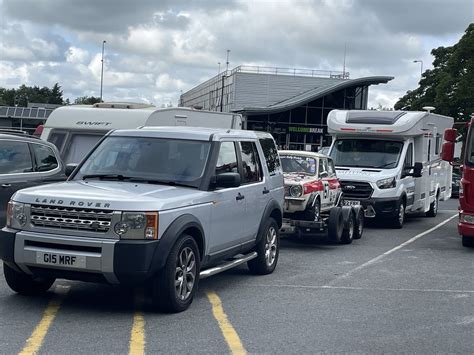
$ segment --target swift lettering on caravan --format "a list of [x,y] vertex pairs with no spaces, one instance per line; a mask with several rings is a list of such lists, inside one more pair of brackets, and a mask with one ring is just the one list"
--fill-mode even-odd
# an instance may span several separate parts
[[390,220],[394,228],[402,228],[406,212],[423,212],[432,217],[436,216],[438,208],[438,201],[449,199],[451,195],[451,183],[452,167],[441,159],[440,155],[444,132],[453,126],[453,118],[431,113],[434,108],[427,107],[427,112],[340,110],[332,110],[328,116],[328,132],[334,137],[329,153],[334,161],[346,203],[361,204],[364,208],[366,217],[382,217]]
[[242,115],[229,113],[199,110],[191,108],[180,107],[174,108],[159,108],[147,104],[125,103],[99,103],[92,105],[78,105],[66,106],[55,109],[47,120],[41,134],[41,139],[49,141],[56,145],[65,164],[78,164],[107,132],[116,129],[132,129],[145,126],[183,126],[217,128],[244,129]]

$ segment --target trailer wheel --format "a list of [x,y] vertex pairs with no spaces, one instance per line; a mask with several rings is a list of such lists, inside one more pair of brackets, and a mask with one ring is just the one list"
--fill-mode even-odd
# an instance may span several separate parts
[[364,226],[364,219],[365,217],[363,208],[358,206],[354,208],[355,218],[355,223],[354,234],[353,239],[359,239],[362,237]]
[[437,193],[434,200],[430,205],[430,209],[426,212],[426,216],[429,217],[436,217],[438,210],[439,203],[438,202],[439,197],[439,193]]
[[342,244],[348,244],[352,243],[354,234],[355,226],[355,216],[354,211],[352,207],[347,208],[343,206],[342,211],[344,223],[344,226],[340,242]]
[[344,222],[342,212],[342,208],[338,207],[333,207],[330,211],[328,222],[328,236],[331,241],[338,243],[340,243],[342,236],[344,226]]

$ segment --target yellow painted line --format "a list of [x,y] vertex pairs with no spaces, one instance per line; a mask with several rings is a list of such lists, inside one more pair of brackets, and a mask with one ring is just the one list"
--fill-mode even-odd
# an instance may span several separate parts
[[207,296],[212,306],[213,314],[218,323],[224,337],[230,349],[232,354],[245,354],[247,353],[243,346],[239,336],[228,319],[223,309],[222,304],[220,299],[215,292],[208,292]]
[[143,314],[140,309],[143,297],[140,291],[135,294],[135,301],[137,309],[134,314],[129,346],[129,355],[140,355],[144,354],[145,350],[145,322]]
[[50,301],[45,311],[41,320],[36,327],[31,335],[27,340],[25,346],[19,354],[22,355],[36,354],[42,346],[44,339],[48,331],[58,312],[60,307],[63,300],[66,296],[69,291],[69,286],[64,286],[58,285],[55,289],[55,293],[56,293]]

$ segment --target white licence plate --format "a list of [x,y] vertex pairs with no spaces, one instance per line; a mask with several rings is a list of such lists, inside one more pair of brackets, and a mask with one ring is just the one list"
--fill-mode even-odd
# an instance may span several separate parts
[[356,200],[343,200],[343,205],[348,206],[358,206],[362,203],[360,201]]
[[37,264],[48,265],[60,266],[74,268],[86,268],[86,257],[72,254],[56,253],[40,252],[36,252],[36,260]]

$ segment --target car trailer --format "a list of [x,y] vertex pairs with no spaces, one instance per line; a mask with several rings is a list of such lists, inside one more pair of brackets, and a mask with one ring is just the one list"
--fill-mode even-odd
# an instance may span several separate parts
[[361,205],[353,206],[342,206],[342,194],[338,197],[338,202],[329,211],[320,213],[313,221],[296,219],[283,218],[283,224],[280,231],[282,235],[295,235],[299,238],[312,237],[327,239],[333,242],[341,244],[350,244],[355,239],[361,239],[364,227],[364,211]]

